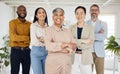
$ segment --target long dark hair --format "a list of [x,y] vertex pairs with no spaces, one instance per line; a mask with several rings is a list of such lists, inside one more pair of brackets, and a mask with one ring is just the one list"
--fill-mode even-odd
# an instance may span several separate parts
[[45,22],[45,24],[46,22],[48,27],[48,22],[46,10],[44,8],[40,7],[35,10],[35,11],[33,23],[34,23],[39,20],[38,19],[36,16],[39,9],[45,10],[44,11],[46,15]]

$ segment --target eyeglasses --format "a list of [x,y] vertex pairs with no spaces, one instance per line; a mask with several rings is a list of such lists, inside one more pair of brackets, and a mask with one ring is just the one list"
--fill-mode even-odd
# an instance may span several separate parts
[[99,11],[99,9],[92,9],[89,11]]

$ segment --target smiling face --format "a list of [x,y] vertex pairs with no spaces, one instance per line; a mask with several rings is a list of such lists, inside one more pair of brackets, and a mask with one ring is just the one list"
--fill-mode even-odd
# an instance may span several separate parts
[[25,6],[22,5],[18,7],[17,10],[18,17],[24,19],[25,18],[27,14]]
[[100,12],[99,13],[99,8],[96,6],[92,6],[90,9],[90,13],[92,18],[98,18],[98,16]]
[[85,18],[86,15],[84,10],[82,8],[78,8],[75,13],[76,18],[78,22],[83,22]]
[[46,14],[44,10],[43,9],[39,9],[37,12],[36,17],[39,19],[37,20],[44,21],[46,17]]
[[62,25],[62,24],[64,20],[64,12],[60,11],[56,11],[58,12],[54,12],[53,15],[53,20],[55,25]]

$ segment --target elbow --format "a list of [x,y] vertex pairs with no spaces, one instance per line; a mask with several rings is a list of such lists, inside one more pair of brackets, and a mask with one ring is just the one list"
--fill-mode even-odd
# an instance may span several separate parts
[[77,49],[77,45],[75,43],[73,46],[73,49]]

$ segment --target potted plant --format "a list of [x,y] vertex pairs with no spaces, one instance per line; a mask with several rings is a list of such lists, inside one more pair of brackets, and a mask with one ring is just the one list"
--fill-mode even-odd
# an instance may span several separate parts
[[[104,49],[112,51],[116,56],[117,54],[118,62],[118,71],[120,74],[120,46],[116,40],[115,36],[109,36],[111,37],[107,38],[108,42],[107,41],[106,48]],[[115,68],[115,64],[114,63],[114,68]],[[115,74],[115,69],[114,70],[114,74]]]
[[4,42],[3,45],[4,46],[0,48],[0,63],[7,67],[9,64],[9,48],[10,50],[9,43],[9,37],[10,36],[6,35],[2,38]]
[[118,56],[120,56],[120,46],[116,40],[115,36],[111,35],[113,36],[109,36],[111,37],[107,38],[108,42],[107,41],[106,48],[104,49],[109,50],[111,51]]

